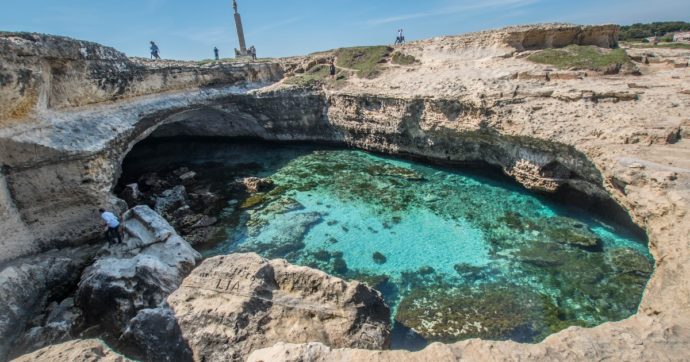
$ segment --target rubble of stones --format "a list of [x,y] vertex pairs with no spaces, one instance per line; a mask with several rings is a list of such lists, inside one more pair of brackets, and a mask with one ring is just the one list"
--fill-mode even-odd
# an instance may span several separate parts
[[275,186],[270,179],[253,177],[240,177],[229,185],[216,185],[203,181],[198,172],[187,167],[180,167],[169,171],[155,172],[143,174],[136,183],[124,185],[118,195],[122,199],[131,207],[138,205],[148,205],[167,220],[174,228],[182,236],[193,246],[216,242],[225,235],[222,227],[218,225],[218,219],[212,215],[218,215],[221,210],[238,206],[241,200],[245,200],[255,194],[269,191]]

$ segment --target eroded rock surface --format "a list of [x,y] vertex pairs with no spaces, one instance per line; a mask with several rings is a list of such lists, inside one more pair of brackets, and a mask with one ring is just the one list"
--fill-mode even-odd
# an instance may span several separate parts
[[131,360],[115,352],[101,341],[96,339],[90,339],[86,340],[75,340],[56,345],[50,346],[20,357],[12,361],[19,362],[48,361],[93,362],[97,361],[102,362],[130,362]]
[[114,248],[114,255],[99,259],[83,272],[76,297],[77,305],[84,310],[86,320],[89,325],[100,324],[105,331],[117,336],[124,331],[130,319],[134,318],[139,310],[156,307],[164,301],[167,296],[175,290],[201,257],[165,220],[146,206],[138,206],[128,212],[123,216],[126,236],[125,244]]
[[[48,303],[56,300],[61,301],[71,290],[78,281],[82,271],[92,260],[96,253],[97,247],[86,246],[82,247],[49,252],[32,257],[21,259],[7,265],[0,271],[0,360],[5,358],[7,354],[19,349],[17,345],[33,345],[63,340],[71,336],[72,325],[64,323],[68,319],[61,320],[58,310],[54,315],[39,315]],[[34,319],[39,319],[35,324],[36,329],[19,342],[15,342],[16,338],[20,336],[28,324]],[[61,309],[69,309],[66,305]],[[47,325],[42,322],[45,318]],[[56,303],[56,308],[61,307]]]
[[118,350],[130,356],[146,361],[160,362],[167,361],[182,362],[193,361],[192,352],[187,342],[183,337],[175,316],[172,310],[166,306],[141,310],[128,324],[127,328],[118,340]]
[[346,347],[381,349],[388,345],[390,312],[379,293],[358,282],[347,282],[316,270],[291,265],[283,260],[268,261],[255,254],[233,254],[208,259],[199,266],[168,299],[183,335],[193,352],[195,360],[243,360],[253,350],[270,346],[279,341],[296,343],[318,341],[337,348]]

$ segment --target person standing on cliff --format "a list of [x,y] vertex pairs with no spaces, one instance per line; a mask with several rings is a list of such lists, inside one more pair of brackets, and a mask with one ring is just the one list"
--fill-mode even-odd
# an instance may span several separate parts
[[217,47],[214,47],[214,53],[216,62],[217,61],[219,60],[219,51]]
[[160,59],[159,52],[159,48],[154,41],[150,41],[150,45],[151,57],[153,59]]
[[336,69],[337,71],[335,64],[335,59],[331,60],[329,71],[331,77],[334,81],[336,78]]
[[120,220],[116,215],[101,208],[99,211],[101,217],[105,223],[107,228],[106,231],[106,236],[109,243],[122,243],[122,238],[119,231],[120,227]]

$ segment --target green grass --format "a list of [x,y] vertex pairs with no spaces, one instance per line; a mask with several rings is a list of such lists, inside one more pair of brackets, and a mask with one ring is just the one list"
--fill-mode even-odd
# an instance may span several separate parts
[[392,62],[393,64],[404,65],[411,65],[417,63],[417,61],[415,57],[411,55],[404,54],[400,52],[394,52],[392,56]]
[[341,86],[347,77],[346,72],[340,71],[336,72],[336,80],[331,80],[330,75],[330,65],[316,65],[308,70],[304,73],[286,79],[284,83],[306,87],[316,87],[328,83],[333,87]]
[[386,62],[387,57],[391,54],[392,48],[385,46],[369,46],[365,47],[341,48],[336,51],[337,63],[339,67],[357,70],[360,77],[372,79],[381,74],[381,64]]
[[585,46],[571,45],[560,49],[545,49],[530,55],[527,59],[536,63],[552,65],[560,69],[577,69],[604,70],[612,65],[619,64],[624,65],[633,63],[624,49],[612,49],[614,50],[603,49],[593,46]]

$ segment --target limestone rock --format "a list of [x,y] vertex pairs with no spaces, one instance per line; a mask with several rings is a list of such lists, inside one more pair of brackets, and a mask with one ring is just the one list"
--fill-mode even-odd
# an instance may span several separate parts
[[129,323],[127,328],[119,339],[118,344],[118,350],[145,361],[193,361],[191,350],[183,338],[172,310],[166,307],[158,308],[141,310]]
[[242,360],[252,351],[282,341],[293,343],[319,341],[335,347],[350,347],[376,349],[387,347],[390,330],[389,322],[390,312],[379,293],[358,282],[347,282],[310,268],[294,266],[283,260],[268,261],[255,254],[234,254],[208,259],[199,266],[167,300],[175,314],[184,338],[188,341],[196,360]]
[[131,360],[115,352],[107,346],[102,341],[95,339],[90,339],[86,340],[76,340],[56,345],[49,346],[29,354],[24,355],[14,360],[14,362],[51,361],[61,362],[63,361],[78,362],[130,362]]
[[238,186],[245,189],[248,193],[264,192],[269,191],[274,185],[273,181],[269,179],[265,178],[251,177],[240,179],[236,181]]
[[167,222],[146,206],[138,206],[124,214],[124,225],[126,232],[125,245],[116,247],[112,256],[99,259],[83,273],[76,296],[77,303],[83,310],[88,324],[101,324],[104,330],[118,336],[125,328],[128,322],[141,309],[157,307],[173,291],[178,287],[184,277],[201,257],[185,240],[178,236]]
[[159,214],[168,219],[172,217],[173,212],[186,205],[188,197],[185,187],[181,185],[178,185],[171,189],[165,191],[156,198],[155,211]]
[[195,178],[197,174],[193,171],[189,171],[179,176],[180,181],[184,184],[188,184],[192,183]]
[[16,351],[33,351],[44,347],[48,345],[60,343],[73,338],[80,330],[83,325],[83,313],[79,308],[75,307],[73,298],[67,298],[59,304],[55,303],[48,307],[49,313],[45,321],[42,325],[31,328],[18,339],[13,349]]
[[134,184],[129,184],[125,186],[124,190],[120,193],[120,197],[131,207],[136,206],[141,199],[143,195],[140,191],[137,183],[132,183]]
[[[4,359],[8,353],[17,349],[13,344],[16,338],[25,330],[28,321],[45,307],[48,300],[71,290],[78,281],[82,271],[91,261],[97,249],[93,247],[80,247],[48,252],[32,257],[18,260],[8,265],[0,271],[0,360]],[[54,331],[37,331],[33,332],[55,335]]]

